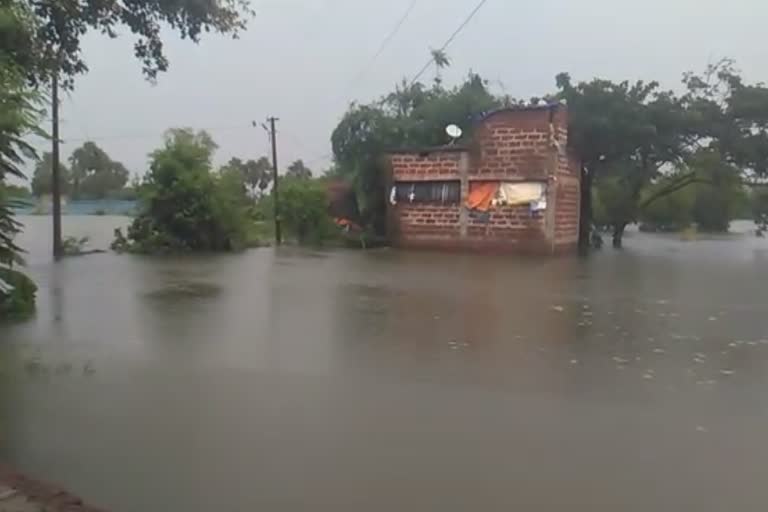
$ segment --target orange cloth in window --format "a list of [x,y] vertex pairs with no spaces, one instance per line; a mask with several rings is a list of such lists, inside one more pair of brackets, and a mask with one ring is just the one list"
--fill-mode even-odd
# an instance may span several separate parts
[[474,210],[484,211],[488,211],[490,208],[493,200],[496,196],[500,186],[500,182],[471,182],[470,185],[469,194],[466,203],[467,207]]

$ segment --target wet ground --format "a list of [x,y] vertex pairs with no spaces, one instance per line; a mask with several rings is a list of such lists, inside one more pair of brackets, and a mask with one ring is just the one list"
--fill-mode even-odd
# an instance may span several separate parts
[[[0,327],[3,372],[0,400],[1,456],[29,474],[65,485],[74,493],[114,511],[305,510],[366,511],[567,510],[571,511],[660,510],[734,511],[765,510],[768,418],[768,241],[740,234],[683,242],[673,236],[629,235],[624,251],[605,250],[590,258],[529,259],[383,250],[367,252],[260,249],[239,255],[174,258],[145,258],[106,254],[68,260],[55,267],[48,263],[48,218],[30,216],[22,243],[30,248],[29,271],[41,285],[38,316],[29,323]],[[114,227],[125,220],[108,217],[67,217],[65,233],[92,236],[95,246],[107,246]]]

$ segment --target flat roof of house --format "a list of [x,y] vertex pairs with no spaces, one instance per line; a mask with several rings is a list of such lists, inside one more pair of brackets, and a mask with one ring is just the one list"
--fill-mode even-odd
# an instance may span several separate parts
[[[524,112],[557,110],[566,106],[564,103],[557,102],[541,105],[514,105],[503,107],[486,112],[480,115],[473,123],[480,123],[497,114],[508,112]],[[469,145],[464,143],[449,145],[393,148],[385,152],[391,154],[426,154],[440,152],[461,152],[469,150]]]
[[461,152],[468,151],[469,147],[464,144],[449,144],[451,145],[429,146],[422,146],[398,148],[394,148],[387,151],[390,154],[402,153],[407,154],[420,154],[442,152],[450,153],[453,152]]
[[555,102],[553,103],[548,103],[544,105],[514,105],[503,107],[487,112],[480,117],[479,121],[485,120],[489,117],[499,113],[510,112],[546,111],[551,110],[556,110],[567,105],[559,102]]

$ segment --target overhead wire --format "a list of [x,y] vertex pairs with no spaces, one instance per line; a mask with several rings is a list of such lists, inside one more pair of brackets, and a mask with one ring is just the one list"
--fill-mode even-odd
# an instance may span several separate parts
[[363,77],[383,53],[400,30],[410,16],[419,0],[411,0],[407,8],[394,27],[385,37],[374,54],[368,62],[353,79],[347,89],[351,87]]
[[[411,0],[406,9],[398,19],[394,27],[384,38],[371,58],[355,76],[350,83],[350,88],[363,77],[383,53],[402,28],[416,7],[418,0]],[[103,136],[76,138],[69,138],[65,142],[78,142],[88,140],[98,141],[103,140],[112,140],[131,139],[152,138],[163,135],[161,133],[120,134]],[[439,51],[444,51],[464,29],[487,2],[487,0],[481,0],[439,49]],[[202,128],[207,131],[230,131],[250,128],[244,125],[242,126],[234,126]],[[415,83],[432,64],[431,58],[425,64],[413,78],[411,84]],[[322,160],[331,157],[333,154],[325,154],[309,160],[310,162]],[[304,146],[296,137],[290,136],[297,142]]]
[[[379,45],[376,51],[368,61],[352,79],[344,90],[349,93],[351,88],[362,79],[384,52],[400,31],[416,7],[418,0],[411,0],[403,14],[397,20],[392,30],[387,34]],[[307,162],[309,163],[326,160],[333,157],[332,153],[314,156]]]
[[[113,140],[133,140],[162,137],[166,130],[151,132],[140,132],[87,137],[62,138],[64,143],[93,141],[93,142]],[[211,132],[228,132],[240,130],[251,129],[251,125],[230,125],[228,126],[200,127],[192,127],[193,129]]]
[[[443,52],[470,22],[479,11],[487,2],[487,0],[481,0],[446,41],[438,50],[439,52]],[[433,60],[429,59],[417,74],[413,78],[410,83],[412,85],[420,78],[433,62]]]
[[[377,51],[372,58],[370,63],[363,70],[353,82],[359,79],[376,60],[380,56],[408,18],[415,7],[417,0],[413,0],[409,5],[404,14],[398,21],[393,31],[385,38]],[[438,51],[444,51],[466,27],[485,4],[489,0],[480,0],[480,1],[444,43]],[[432,63],[432,59],[429,59],[421,69],[414,77],[411,82],[411,86],[419,79]],[[318,156],[318,160],[324,158]]]

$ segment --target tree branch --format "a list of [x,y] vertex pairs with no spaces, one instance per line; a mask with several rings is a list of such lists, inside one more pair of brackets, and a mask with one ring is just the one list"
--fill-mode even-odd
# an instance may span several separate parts
[[674,182],[641,201],[638,207],[641,210],[647,207],[654,202],[659,199],[675,192],[687,186],[695,183],[712,184],[712,180],[701,179],[697,178],[695,172],[691,172],[678,178]]

